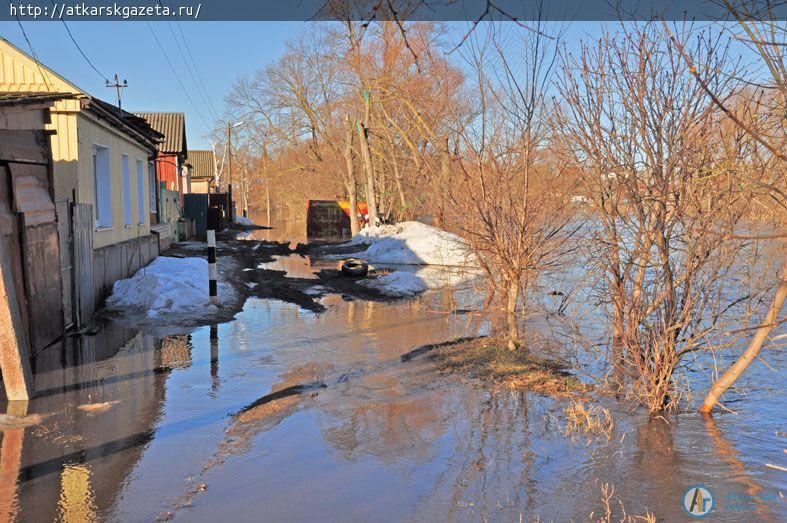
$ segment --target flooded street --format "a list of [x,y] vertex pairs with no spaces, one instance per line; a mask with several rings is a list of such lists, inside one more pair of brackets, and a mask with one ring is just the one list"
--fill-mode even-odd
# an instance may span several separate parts
[[[603,484],[614,485],[613,508],[618,513],[621,501],[631,516],[652,512],[662,521],[688,520],[679,502],[689,485],[704,484],[715,494],[713,521],[785,521],[787,474],[764,464],[785,464],[784,394],[772,386],[784,381],[784,352],[779,350],[766,357],[775,372],[758,362],[726,404],[738,412],[704,420],[694,412],[653,420],[608,400],[616,423],[612,437],[588,440],[564,436],[564,400],[482,386],[478,381],[439,373],[423,357],[402,363],[401,355],[421,345],[477,334],[483,326],[477,315],[448,313],[471,306],[463,291],[430,291],[415,299],[380,303],[329,294],[319,300],[327,311],[317,314],[280,301],[250,298],[234,321],[195,329],[190,334],[162,339],[109,324],[93,335],[73,338],[39,356],[35,363],[38,397],[26,405],[1,405],[0,411],[29,418],[31,425],[3,430],[0,458],[0,520],[37,521],[148,521],[172,518],[193,521],[364,521],[501,520],[579,521],[604,515]],[[309,260],[293,254],[270,265],[295,277],[309,278]],[[257,231],[255,239],[278,238],[269,231]]]

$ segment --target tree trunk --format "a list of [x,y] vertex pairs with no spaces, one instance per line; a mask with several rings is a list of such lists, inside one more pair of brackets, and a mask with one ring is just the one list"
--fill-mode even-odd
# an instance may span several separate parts
[[269,183],[266,183],[266,219],[267,221],[266,226],[271,228],[271,206],[270,191],[270,187]]
[[438,186],[437,205],[437,215],[435,219],[437,226],[444,229],[446,225],[445,208],[445,201],[448,196],[447,188],[450,171],[449,161],[450,161],[448,145],[446,138],[440,153],[440,178]]
[[378,213],[376,201],[375,188],[374,171],[368,141],[368,129],[363,125],[358,123],[358,132],[360,140],[361,149],[364,161],[366,173],[366,192],[369,221],[371,225],[377,225],[378,221]]
[[625,372],[624,333],[624,316],[623,297],[620,289],[615,289],[613,299],[612,336],[612,352],[613,374],[614,385],[618,391],[622,390],[624,386]]
[[507,294],[506,313],[508,344],[508,350],[515,350],[519,348],[519,336],[516,312],[520,291],[520,284],[515,278],[509,282],[509,285]]
[[407,204],[406,198],[403,190],[401,177],[402,177],[399,167],[398,161],[396,157],[396,153],[392,147],[391,155],[395,185],[399,198],[400,209],[399,218],[405,216]]
[[347,186],[349,198],[349,206],[351,233],[354,237],[360,230],[357,208],[357,184],[354,170],[353,159],[352,140],[353,134],[352,127],[352,123],[348,115],[345,120],[346,131],[345,140],[345,155],[347,174]]
[[787,260],[781,270],[780,283],[764,320],[757,329],[751,343],[735,363],[713,384],[700,409],[701,413],[709,415],[723,394],[738,378],[744,372],[759,353],[770,334],[777,325],[779,315],[787,295]]

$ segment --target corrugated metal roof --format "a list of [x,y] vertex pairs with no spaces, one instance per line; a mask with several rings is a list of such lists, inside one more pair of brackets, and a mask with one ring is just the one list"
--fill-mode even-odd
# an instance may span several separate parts
[[136,112],[133,114],[147,120],[151,127],[165,136],[164,141],[158,145],[159,152],[174,154],[181,153],[186,155],[187,147],[185,129],[185,117],[183,112]]
[[215,159],[213,151],[209,150],[189,150],[187,162],[192,165],[191,177],[193,180],[198,179],[211,179],[215,177]]

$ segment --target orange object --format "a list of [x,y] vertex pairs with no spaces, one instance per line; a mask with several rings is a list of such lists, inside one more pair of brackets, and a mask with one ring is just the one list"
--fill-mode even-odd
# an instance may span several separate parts
[[[344,200],[309,200],[307,204],[307,238],[333,239],[349,237],[350,233],[350,210],[349,202]],[[366,202],[357,202],[357,209],[362,227],[368,222],[368,208]]]

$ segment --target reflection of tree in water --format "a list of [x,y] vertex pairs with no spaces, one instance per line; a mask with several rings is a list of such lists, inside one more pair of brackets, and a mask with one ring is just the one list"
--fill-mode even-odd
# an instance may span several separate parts
[[[642,478],[637,490],[642,491],[642,485],[647,485],[649,491],[647,499],[662,500],[680,499],[688,486],[694,483],[710,484],[714,490],[717,509],[723,509],[725,494],[736,490],[736,484],[743,485],[747,492],[755,496],[762,492],[762,488],[749,476],[743,463],[737,458],[738,454],[734,447],[723,435],[713,421],[706,422],[704,427],[700,426],[701,420],[693,418],[673,419],[671,423],[657,419],[640,423],[638,431],[637,448],[634,458],[634,478]],[[757,516],[767,515],[766,520],[773,519],[773,514],[761,503],[757,503]],[[738,512],[739,517],[745,518],[753,516],[752,512]],[[691,454],[686,456],[678,449],[691,448]],[[671,515],[675,517],[680,517],[680,508]],[[708,448],[708,435],[713,446]],[[680,434],[680,441],[675,440]]]
[[[586,513],[603,511],[601,504],[601,485],[608,482],[615,487],[615,497],[620,499],[629,515],[643,514],[647,510],[666,521],[685,519],[680,500],[688,487],[693,484],[706,484],[714,491],[717,516],[743,520],[769,521],[775,519],[771,509],[757,496],[762,495],[763,489],[747,470],[736,449],[724,436],[712,420],[704,422],[693,415],[654,419],[618,412],[614,417],[619,421],[617,432],[610,442],[603,441],[594,447],[585,475],[590,486],[578,489],[576,506],[586,508]],[[724,495],[740,491],[750,495],[754,512],[731,511]],[[612,513],[613,520],[623,514],[616,503]],[[620,440],[623,432],[635,437]]]
[[[252,438],[260,433],[271,429],[301,408],[313,393],[295,394],[261,404],[238,413],[233,416],[231,425],[226,432],[226,437],[219,444],[216,456],[222,458],[229,454],[238,454],[247,450]],[[282,374],[280,382],[272,386],[269,395],[297,385],[319,381],[323,379],[326,372],[330,370],[330,364],[308,363]]]
[[[708,436],[713,445],[715,455],[730,467],[733,479],[741,486],[748,498],[739,502],[754,506],[758,522],[775,519],[771,508],[762,499],[764,488],[746,471],[746,466],[740,459],[740,454],[731,442],[727,440],[721,430],[712,418],[707,417],[704,421]],[[732,504],[736,503],[740,500],[734,500]]]
[[450,505],[446,506],[448,519],[456,519],[463,515],[479,519],[497,518],[526,511],[531,504],[535,489],[530,474],[535,456],[531,447],[530,405],[527,393],[498,390],[463,396],[469,400],[464,403],[465,412],[453,418],[456,424],[464,424],[464,435],[456,439],[453,454],[449,460],[450,466],[435,485],[435,490],[451,487]]
[[338,452],[342,459],[353,461],[364,455],[371,455],[386,463],[394,463],[404,459],[425,460],[431,453],[430,443],[442,435],[442,427],[430,397],[422,397],[383,400],[344,410],[328,410],[329,417],[340,425],[323,428],[324,439]]
[[[453,520],[468,516],[477,519],[488,517],[514,516],[532,504],[536,486],[530,476],[535,456],[531,448],[531,436],[536,429],[529,416],[528,396],[525,392],[491,391],[460,385],[448,389],[441,387],[434,390],[422,389],[380,401],[369,402],[347,410],[331,409],[320,420],[324,437],[345,460],[356,461],[370,455],[384,463],[393,465],[406,461],[415,461],[418,467],[433,467],[435,474],[430,490],[421,494],[422,503],[414,509],[413,518],[421,520]],[[534,422],[538,423],[544,418],[541,414]]]
[[439,398],[434,398],[423,382],[423,375],[406,373],[401,375],[402,367],[361,375],[351,376],[347,382],[349,390],[337,385],[337,397],[323,408],[318,419],[324,438],[339,454],[342,460],[354,461],[370,455],[388,464],[405,459],[426,460],[431,453],[430,444],[442,436],[444,430],[440,412]]

